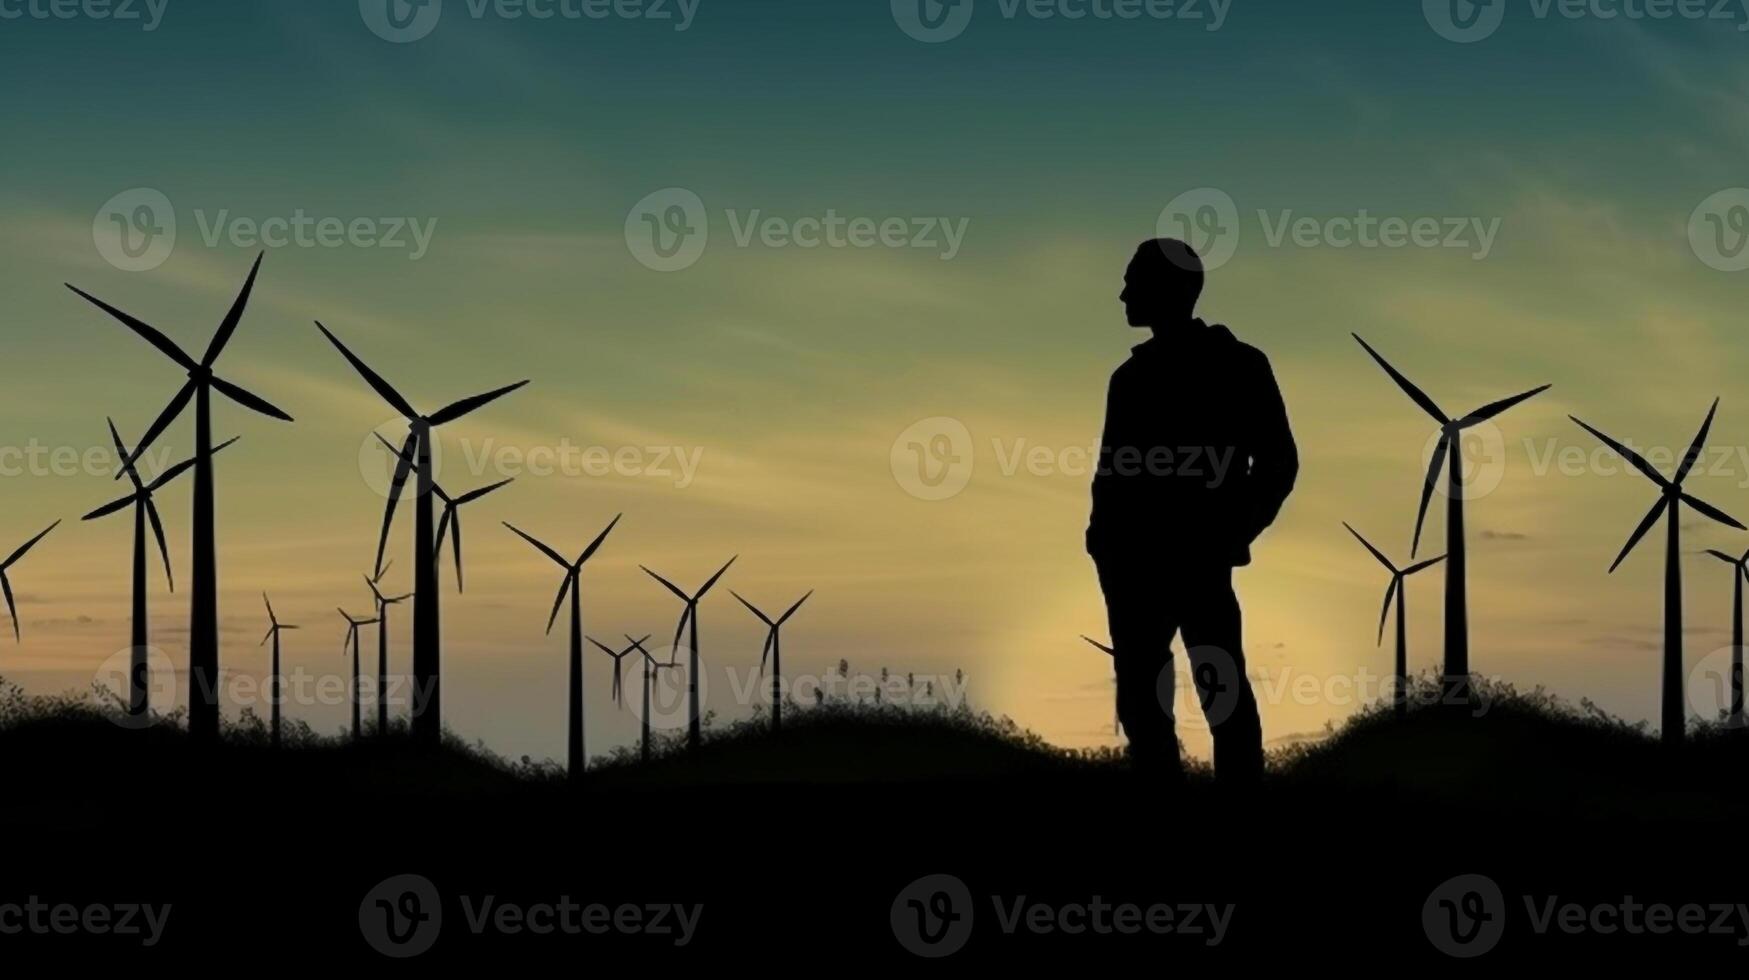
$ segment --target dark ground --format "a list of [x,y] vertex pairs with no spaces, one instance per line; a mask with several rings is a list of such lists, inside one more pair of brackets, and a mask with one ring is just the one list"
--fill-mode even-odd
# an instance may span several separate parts
[[[1749,830],[1748,741],[1708,727],[1675,753],[1626,725],[1499,691],[1480,719],[1427,709],[1400,720],[1375,712],[1318,745],[1281,755],[1261,791],[1237,797],[1197,774],[1183,793],[1163,796],[1110,758],[1065,755],[989,719],[837,706],[795,713],[779,738],[752,724],[721,734],[695,759],[669,755],[647,767],[609,762],[578,791],[542,767],[512,766],[461,746],[427,753],[400,739],[354,747],[314,738],[275,753],[246,730],[218,749],[197,750],[173,726],[128,732],[88,710],[25,711],[0,727],[5,806],[0,821],[0,928],[6,903],[171,903],[160,942],[144,951],[139,937],[0,933],[0,957],[103,959],[216,968],[234,974],[316,964],[400,968],[492,963],[523,971],[688,963],[741,971],[951,970],[986,959],[1104,971],[1263,959],[1317,971],[1454,966],[1430,939],[1422,914],[1434,889],[1458,874],[1484,874],[1500,887],[1499,919],[1504,932],[1481,964],[1527,957],[1618,966],[1648,955],[1668,963],[1741,962],[1749,952],[1743,835]],[[466,913],[487,895],[502,903],[703,904],[692,940],[638,933],[475,934]],[[1006,932],[995,903],[1234,904],[1224,936]],[[1731,905],[1728,934],[1539,934],[1525,902]],[[401,873],[425,876],[441,896],[442,922],[429,953],[396,963],[377,954],[361,932],[360,905],[378,883]],[[896,900],[915,879],[955,875],[970,895],[970,937],[958,953],[932,961],[909,953],[898,932],[915,931],[919,913]],[[926,895],[924,908],[959,910]]]

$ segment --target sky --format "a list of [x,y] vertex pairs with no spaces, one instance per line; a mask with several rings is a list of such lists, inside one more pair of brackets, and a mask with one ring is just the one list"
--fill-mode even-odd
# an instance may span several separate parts
[[[253,304],[218,370],[297,417],[287,425],[220,401],[214,429],[242,438],[218,463],[223,668],[239,683],[226,712],[261,703],[247,686],[266,674],[264,590],[287,622],[286,670],[345,678],[340,607],[366,612],[386,459],[370,435],[405,431],[313,327],[320,319],[423,409],[526,377],[529,387],[443,430],[441,482],[453,492],[517,477],[466,511],[467,592],[444,594],[446,723],[510,757],[563,755],[565,638],[544,633],[559,570],[498,524],[507,519],[570,554],[626,514],[583,576],[587,632],[614,646],[626,632],[666,646],[681,608],[639,565],[692,587],[740,555],[701,613],[711,709],[720,722],[748,715],[764,629],[725,589],[774,612],[817,590],[784,631],[785,676],[907,674],[1074,748],[1113,745],[1110,664],[1077,637],[1105,637],[1102,602],[1081,542],[1106,378],[1137,341],[1115,298],[1135,243],[1187,221],[1214,261],[1202,313],[1270,354],[1304,457],[1299,488],[1238,579],[1266,737],[1278,745],[1339,722],[1379,695],[1392,655],[1374,639],[1386,574],[1341,528],[1349,520],[1392,555],[1406,558],[1432,425],[1348,337],[1359,332],[1453,414],[1547,383],[1471,449],[1478,485],[1468,506],[1473,669],[1638,720],[1656,717],[1661,610],[1659,538],[1606,571],[1656,492],[1566,418],[1574,414],[1671,465],[1717,396],[1722,406],[1691,492],[1749,520],[1749,410],[1740,327],[1749,214],[1745,12],[1651,18],[1643,4],[1372,4],[977,0],[947,8],[905,0],[445,3],[386,11],[382,3],[0,0],[0,343],[0,547],[67,521],[11,570],[24,640],[0,643],[0,676],[36,692],[85,690],[127,644],[129,521],[77,519],[117,494],[104,417],[137,438],[183,380],[176,366],[61,286],[71,281],[201,350],[259,252],[267,253]],[[1749,540],[1690,513],[1684,536],[1688,667],[1703,676],[1729,638],[1731,571],[1700,548],[1742,552]],[[173,669],[185,663],[189,486],[179,482],[160,495],[180,592],[152,573],[153,640]],[[611,661],[593,650],[588,672],[590,750],[631,743],[638,721],[608,701]],[[1440,572],[1428,571],[1410,587],[1411,665],[1432,670],[1440,655]],[[345,699],[313,697],[287,711],[326,732],[346,725]],[[392,537],[389,588],[409,588],[410,508]],[[191,418],[160,439],[151,466],[190,454]],[[399,610],[390,631],[395,669],[405,670],[411,616]],[[1444,513],[1434,508],[1422,552],[1443,549]]]

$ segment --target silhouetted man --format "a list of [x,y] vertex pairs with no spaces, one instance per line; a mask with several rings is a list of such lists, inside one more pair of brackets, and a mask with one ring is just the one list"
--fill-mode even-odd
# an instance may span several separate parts
[[1202,261],[1184,242],[1163,239],[1143,243],[1129,265],[1121,298],[1130,326],[1153,332],[1112,375],[1087,542],[1105,595],[1117,674],[1117,706],[1134,765],[1178,779],[1183,777],[1173,714],[1175,687],[1171,640],[1181,633],[1203,710],[1212,728],[1216,773],[1222,782],[1253,782],[1262,774],[1261,724],[1242,653],[1240,608],[1232,584],[1232,568],[1249,564],[1251,543],[1273,522],[1296,480],[1298,459],[1283,400],[1266,357],[1221,326],[1211,326],[1193,315],[1205,281]]

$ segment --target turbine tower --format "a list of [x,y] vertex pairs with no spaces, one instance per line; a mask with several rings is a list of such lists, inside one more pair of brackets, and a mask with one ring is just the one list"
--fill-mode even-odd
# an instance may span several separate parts
[[1385,594],[1376,642],[1381,643],[1387,619],[1390,614],[1394,598],[1396,607],[1395,693],[1394,704],[1396,713],[1400,716],[1407,714],[1408,679],[1406,613],[1406,578],[1445,560],[1443,555],[1400,569],[1350,525],[1344,522],[1344,526],[1391,574],[1391,580]]

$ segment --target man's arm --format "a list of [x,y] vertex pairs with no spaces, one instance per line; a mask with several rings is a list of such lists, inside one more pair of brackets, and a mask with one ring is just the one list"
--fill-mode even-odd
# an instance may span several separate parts
[[1255,387],[1255,410],[1252,419],[1249,517],[1250,521],[1249,540],[1253,540],[1274,522],[1295,484],[1299,468],[1299,458],[1281,391],[1266,356],[1258,353],[1259,371]]
[[1107,523],[1114,519],[1116,487],[1108,465],[1113,440],[1118,437],[1122,412],[1119,402],[1119,375],[1114,373],[1108,387],[1105,418],[1097,457],[1094,462],[1095,473],[1091,488],[1092,505],[1089,524],[1086,535],[1086,547],[1089,555],[1098,555],[1101,541],[1108,533]]

